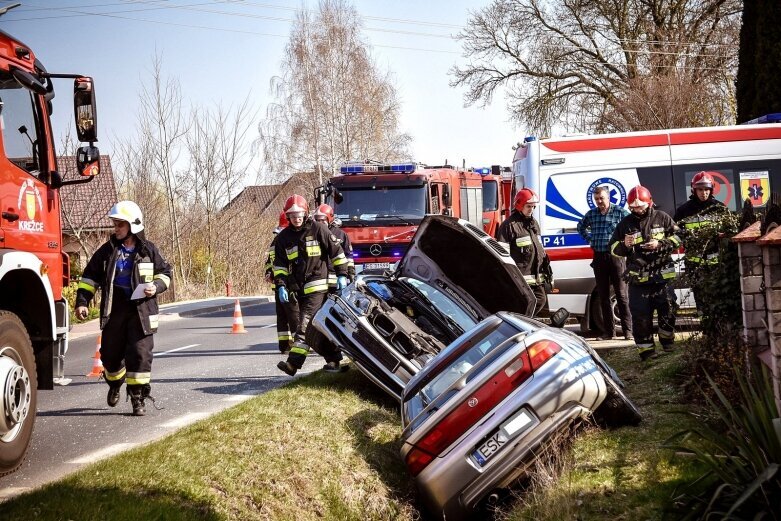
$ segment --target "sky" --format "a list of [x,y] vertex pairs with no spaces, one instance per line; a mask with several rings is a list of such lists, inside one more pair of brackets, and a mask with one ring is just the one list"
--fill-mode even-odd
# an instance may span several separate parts
[[[297,8],[317,9],[317,1],[253,0],[17,0],[23,4],[0,17],[0,28],[30,46],[50,73],[79,73],[95,78],[101,153],[112,154],[112,144],[135,134],[138,99],[143,82],[148,84],[154,55],[162,55],[163,74],[179,80],[186,105],[239,105],[247,96],[262,117],[272,98],[269,87],[271,78],[280,73],[280,63]],[[509,121],[503,97],[496,97],[488,107],[464,107],[463,88],[449,87],[451,66],[465,63],[459,42],[453,36],[468,23],[469,12],[487,5],[490,0],[355,0],[354,4],[364,20],[364,37],[373,48],[373,55],[380,68],[391,71],[402,103],[401,130],[412,134],[412,156],[415,161],[430,164],[451,164],[477,167],[512,163],[512,146],[524,136]],[[73,126],[70,80],[58,80],[53,121],[57,137]],[[0,8],[15,2],[0,0]]]

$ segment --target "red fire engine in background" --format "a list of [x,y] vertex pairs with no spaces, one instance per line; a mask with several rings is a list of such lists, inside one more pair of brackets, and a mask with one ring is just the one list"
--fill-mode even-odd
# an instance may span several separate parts
[[[0,32],[0,196],[0,380],[0,476],[13,471],[20,465],[27,451],[35,420],[38,389],[52,389],[55,382],[64,384],[63,361],[68,346],[69,308],[62,291],[69,281],[69,259],[62,246],[59,188],[63,185],[88,181],[99,172],[99,151],[92,143],[97,142],[95,100],[92,78],[77,75],[48,73],[29,47],[5,33]],[[74,106],[78,139],[91,145],[78,148],[76,160],[81,178],[65,182],[58,172],[50,117],[54,95],[52,78],[74,78]]]
[[413,163],[389,164],[351,163],[340,167],[340,173],[316,190],[316,200],[330,203],[352,243],[354,260],[358,270],[385,268],[400,260],[423,217],[428,214],[438,214],[454,216],[468,221],[492,235],[498,225],[503,207],[502,196],[501,175],[492,175],[490,169],[471,170],[459,169],[452,166],[429,166]]

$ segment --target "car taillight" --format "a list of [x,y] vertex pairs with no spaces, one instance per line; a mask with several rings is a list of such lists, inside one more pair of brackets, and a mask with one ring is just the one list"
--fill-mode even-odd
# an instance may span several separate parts
[[561,351],[561,346],[555,342],[548,340],[543,340],[536,342],[527,348],[532,368],[533,372],[554,356]]
[[406,460],[408,471],[413,477],[420,473],[434,458],[440,454],[458,438],[531,376],[533,372],[557,353],[561,351],[561,346],[554,342],[546,340],[541,340],[533,344],[481,386],[470,396],[446,416],[424,436],[408,454]]
[[409,472],[413,477],[420,473],[435,457],[428,453],[415,447],[413,447],[406,457],[406,464]]

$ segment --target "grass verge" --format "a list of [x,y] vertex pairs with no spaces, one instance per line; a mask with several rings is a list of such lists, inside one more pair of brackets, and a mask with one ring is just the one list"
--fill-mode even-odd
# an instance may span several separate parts
[[543,460],[528,481],[522,494],[516,493],[514,504],[500,513],[500,517],[513,521],[530,519],[539,520],[581,519],[596,520],[654,520],[675,517],[667,509],[676,489],[696,478],[700,473],[693,462],[660,447],[671,435],[695,425],[695,420],[689,413],[693,402],[683,395],[680,374],[683,365],[682,354],[685,344],[678,343],[678,352],[662,355],[657,359],[642,364],[632,348],[612,351],[603,357],[619,374],[627,386],[628,393],[644,415],[644,421],[638,426],[610,430],[587,426],[571,444],[571,449]]
[[[416,508],[414,489],[398,456],[400,428],[398,406],[356,371],[335,375],[316,373],[250,400],[152,444],[91,465],[65,479],[0,504],[0,519],[132,521],[151,520],[407,520],[425,518]],[[580,434],[549,468],[546,459],[517,498],[495,514],[498,519],[663,519],[665,503],[676,487],[696,474],[690,460],[680,460],[658,447],[666,438],[694,422],[685,412],[688,406],[676,383],[681,354],[667,355],[641,366],[633,350],[622,348],[605,357],[627,383],[629,393],[646,417],[640,426],[609,430],[589,428]]]
[[318,373],[295,380],[291,384],[252,399],[154,443],[96,463],[64,479],[0,504],[0,519],[133,521],[146,520],[371,520],[417,519],[413,491],[398,455],[400,423],[396,405],[356,371],[338,375]]

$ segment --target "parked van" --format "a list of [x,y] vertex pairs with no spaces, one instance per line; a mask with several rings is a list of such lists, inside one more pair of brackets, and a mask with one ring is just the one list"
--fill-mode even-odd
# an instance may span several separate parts
[[[689,198],[691,178],[703,169],[716,173],[713,194],[731,210],[741,209],[743,200],[749,198],[756,208],[767,205],[771,189],[781,189],[781,124],[755,124],[749,125],[667,130],[539,139],[529,136],[516,148],[513,164],[513,193],[526,186],[539,193],[542,202],[534,212],[542,228],[543,243],[551,259],[558,292],[549,295],[549,309],[565,308],[580,319],[585,330],[592,327],[599,312],[595,296],[595,283],[591,267],[592,251],[577,232],[576,225],[590,208],[594,208],[593,191],[598,186],[609,185],[612,203],[625,207],[628,193],[637,183],[649,188],[657,207],[672,216],[676,208]],[[693,298],[688,291],[679,291],[679,305],[694,306]]]

